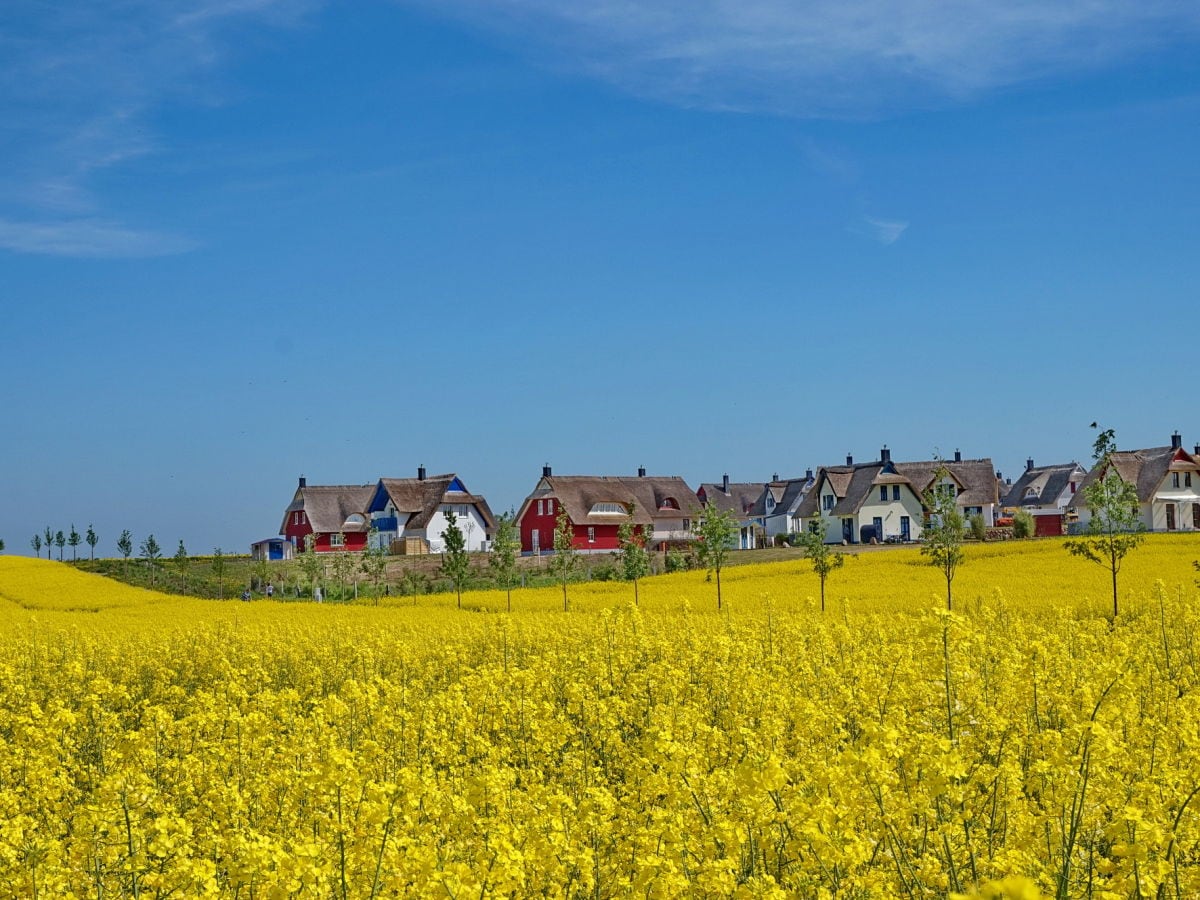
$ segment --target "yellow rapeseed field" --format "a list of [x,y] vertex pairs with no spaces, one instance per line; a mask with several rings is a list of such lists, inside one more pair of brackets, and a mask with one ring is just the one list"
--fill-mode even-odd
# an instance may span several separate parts
[[721,612],[703,572],[646,579],[636,608],[627,584],[572,585],[567,613],[557,588],[516,591],[508,614],[503,593],[454,595],[390,599],[383,606],[193,600],[133,589],[47,561],[0,557],[0,896],[24,898],[211,897],[833,897],[1200,898],[1200,598],[1191,561],[1200,557],[1198,538],[1153,536],[1125,562],[1121,617],[1111,623],[1108,574],[1049,542],[971,546],[955,583],[956,609],[946,612],[944,581],[914,550],[890,549],[856,556],[829,578],[827,611],[819,611],[817,579],[804,561],[725,569]]

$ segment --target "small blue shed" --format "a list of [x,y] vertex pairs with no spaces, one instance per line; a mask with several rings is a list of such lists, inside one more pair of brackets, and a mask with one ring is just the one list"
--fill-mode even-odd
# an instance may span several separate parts
[[251,555],[254,560],[282,561],[294,559],[294,547],[290,541],[282,537],[275,537],[251,543]]

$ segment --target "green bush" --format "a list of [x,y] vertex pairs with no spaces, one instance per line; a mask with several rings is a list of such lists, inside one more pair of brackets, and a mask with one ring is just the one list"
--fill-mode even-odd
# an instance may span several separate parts
[[590,570],[590,576],[592,580],[605,582],[617,580],[622,576],[615,564],[609,563],[605,563],[596,566]]
[[968,520],[968,526],[971,534],[974,539],[981,542],[986,541],[987,527],[982,514],[976,513],[970,516]]
[[1013,527],[1014,537],[1019,538],[1028,538],[1033,537],[1036,531],[1036,526],[1034,518],[1032,514],[1026,510],[1021,509],[1015,512],[1013,516]]
[[678,572],[687,570],[689,567],[687,558],[683,552],[677,549],[671,549],[666,552],[665,559],[665,571],[668,573]]

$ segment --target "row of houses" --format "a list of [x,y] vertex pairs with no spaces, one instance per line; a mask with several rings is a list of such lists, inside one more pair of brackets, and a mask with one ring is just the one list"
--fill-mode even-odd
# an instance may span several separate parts
[[[515,514],[523,554],[550,552],[556,520],[562,509],[572,525],[574,547],[583,552],[607,552],[618,548],[618,527],[631,516],[656,550],[692,541],[692,522],[706,503],[731,514],[738,522],[737,547],[750,550],[774,542],[776,536],[818,527],[832,544],[919,541],[925,525],[928,494],[951,494],[965,516],[979,515],[987,527],[1001,524],[1019,508],[1033,514],[1038,535],[1058,535],[1086,525],[1090,517],[1081,491],[1098,475],[1076,462],[1037,466],[1031,457],[1015,481],[996,471],[990,458],[964,459],[958,450],[947,460],[896,461],[885,445],[874,460],[822,466],[797,478],[735,483],[727,476],[693,490],[681,477],[648,475],[643,467],[633,476],[554,475],[549,465]],[[370,485],[310,486],[302,476],[280,527],[280,536],[253,545],[254,555],[281,560],[310,545],[315,552],[362,551],[370,547],[401,554],[442,553],[448,512],[454,514],[470,551],[487,550],[497,522],[484,496],[470,492],[456,473],[429,476],[422,465],[414,478],[382,478]],[[1110,460],[1121,478],[1137,487],[1142,524],[1150,531],[1200,530],[1200,443],[1189,453],[1176,432],[1167,446],[1114,453]]]

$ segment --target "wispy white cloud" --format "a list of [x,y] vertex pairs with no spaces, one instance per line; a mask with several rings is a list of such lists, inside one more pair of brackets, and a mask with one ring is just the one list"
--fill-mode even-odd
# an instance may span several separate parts
[[196,246],[195,242],[176,236],[132,229],[115,222],[93,219],[60,219],[48,221],[16,221],[0,218],[0,247],[22,253],[95,258],[131,258],[163,256],[187,251]]
[[498,0],[398,0],[508,35],[524,49],[538,47],[558,65],[584,71],[635,93],[677,104],[812,116],[868,116],[962,100],[996,88],[1055,74],[1108,65],[1174,42],[1195,41],[1200,34],[1200,5],[1191,0],[910,0],[808,0]]
[[227,56],[227,25],[249,20],[285,25],[298,21],[321,0],[193,0],[165,3],[154,0],[99,0],[87,3],[46,4],[37,0],[8,0],[0,6],[0,215],[0,246],[19,252],[90,256],[159,255],[187,250],[193,243],[132,227],[117,220],[106,197],[96,188],[96,175],[162,150],[148,123],[148,113],[170,100],[211,101],[214,80]]
[[908,229],[910,222],[901,220],[888,220],[864,215],[863,221],[866,227],[866,232],[885,247],[894,244]]

